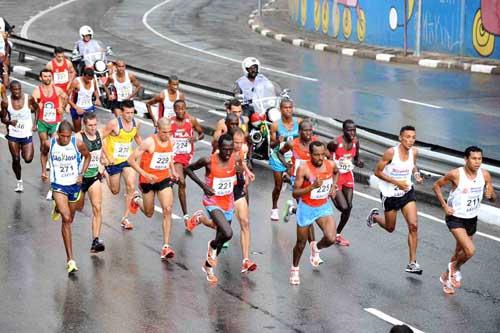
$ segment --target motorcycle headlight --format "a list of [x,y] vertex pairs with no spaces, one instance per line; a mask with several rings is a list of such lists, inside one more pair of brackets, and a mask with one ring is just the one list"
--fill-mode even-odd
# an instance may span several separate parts
[[99,73],[103,73],[107,71],[107,67],[106,63],[102,60],[99,60],[94,63],[94,68],[95,72]]
[[254,130],[252,130],[250,134],[250,138],[253,143],[257,144],[261,142],[262,142],[263,138],[262,133],[261,135],[260,131]]
[[274,122],[280,119],[281,117],[281,112],[276,108],[272,108],[267,111],[267,115],[268,119],[270,122]]

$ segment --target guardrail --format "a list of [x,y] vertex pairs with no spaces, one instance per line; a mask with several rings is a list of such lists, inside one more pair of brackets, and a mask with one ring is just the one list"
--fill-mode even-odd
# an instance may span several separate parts
[[[463,158],[459,157],[461,153],[434,145],[418,142],[419,152],[419,166],[424,170],[441,175],[453,168],[463,165]],[[223,109],[223,102],[232,97],[232,92],[197,83],[181,80],[184,91],[189,94],[189,100],[204,107],[215,109]],[[14,49],[19,53],[19,61],[25,61],[25,53],[47,60],[52,59],[54,46],[14,36],[12,37]],[[366,129],[359,128],[357,134],[363,141],[362,151],[381,156],[388,147],[395,146],[398,142],[385,136],[375,134]],[[342,131],[342,123],[331,118],[322,116],[300,108],[296,108],[296,115],[312,118],[318,126],[317,133],[322,136],[332,138],[331,130]],[[168,76],[155,73],[127,64],[127,68],[135,74],[145,88],[154,91],[158,91],[163,88],[168,80]],[[500,190],[500,168],[490,164],[483,163],[483,168],[489,171],[493,178],[495,188]],[[433,151],[440,148],[454,154],[449,154]],[[67,56],[71,56],[71,51],[66,49]]]

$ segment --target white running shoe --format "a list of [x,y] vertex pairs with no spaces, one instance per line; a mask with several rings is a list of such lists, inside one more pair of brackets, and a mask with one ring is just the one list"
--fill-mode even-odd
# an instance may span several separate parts
[[317,243],[316,241],[312,241],[311,243],[310,241],[310,252],[311,250],[310,257],[310,262],[313,267],[318,267],[320,264],[320,259],[321,261],[320,255],[320,251],[318,250],[316,245]]
[[299,267],[294,267],[292,266],[291,268],[289,280],[290,284],[295,285],[299,285],[300,283]]
[[46,196],[46,200],[50,201],[53,200],[53,195],[52,190],[49,189],[49,190]]
[[280,219],[279,214],[279,210],[277,209],[272,209],[270,217],[271,221],[279,221]]
[[24,191],[23,181],[22,180],[18,180],[17,183],[17,185],[15,189],[15,192],[20,193]]

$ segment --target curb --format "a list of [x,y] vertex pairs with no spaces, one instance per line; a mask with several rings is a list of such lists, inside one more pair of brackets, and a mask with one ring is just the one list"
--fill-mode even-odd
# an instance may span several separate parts
[[[384,48],[372,49],[366,47],[362,48],[356,48],[360,45],[353,44],[349,47],[342,46],[338,43],[327,44],[308,40],[304,38],[299,38],[274,31],[263,26],[258,17],[258,10],[254,10],[248,17],[248,26],[255,32],[263,36],[296,46],[323,52],[329,52],[348,56],[352,56],[384,62],[415,65],[420,67],[446,69],[456,70],[474,73],[478,73],[496,75],[500,75],[500,66],[493,65],[476,62],[474,60],[466,61],[456,60],[451,56],[447,59],[443,59],[423,58],[410,55],[406,56],[400,55],[400,51],[384,49],[385,53],[379,51]],[[263,8],[267,8],[276,1],[272,0],[263,5]]]

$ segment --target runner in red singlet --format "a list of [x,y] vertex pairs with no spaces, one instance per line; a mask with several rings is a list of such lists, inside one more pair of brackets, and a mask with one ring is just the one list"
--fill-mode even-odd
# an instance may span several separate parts
[[46,68],[52,72],[53,79],[55,86],[60,88],[67,94],[69,87],[71,83],[76,77],[76,72],[71,61],[65,57],[64,53],[64,49],[61,47],[55,47],[54,52],[54,58],[46,64]]

